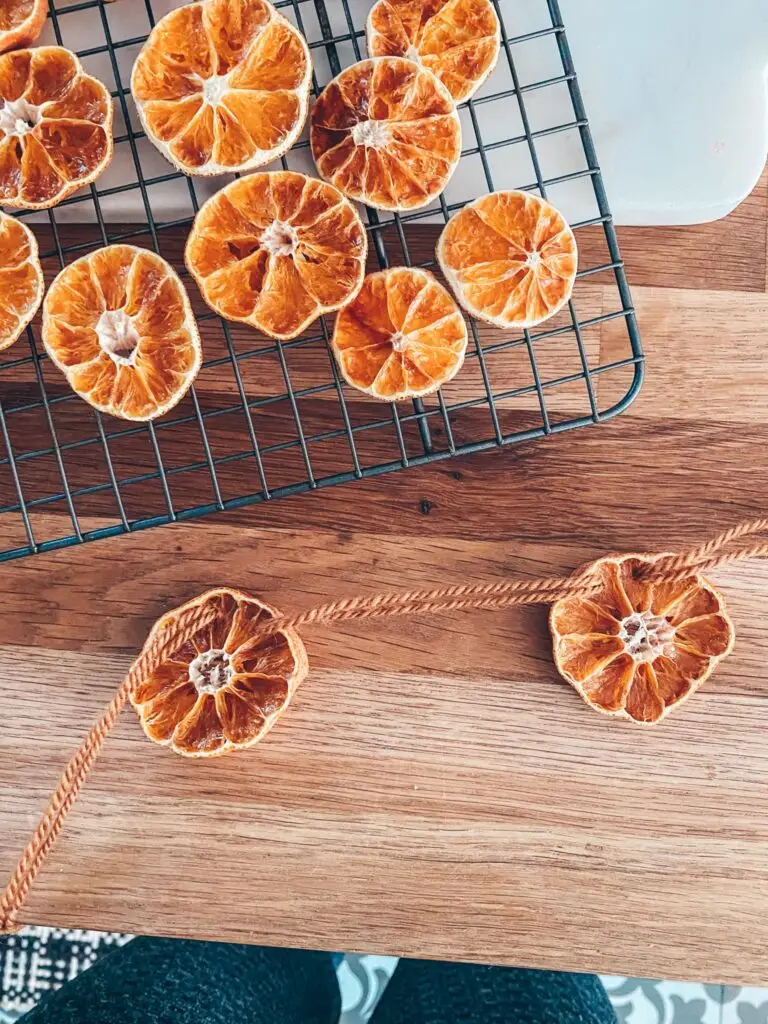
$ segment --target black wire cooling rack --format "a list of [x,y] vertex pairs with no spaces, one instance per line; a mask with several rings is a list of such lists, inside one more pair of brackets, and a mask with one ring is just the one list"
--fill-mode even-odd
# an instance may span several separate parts
[[[494,0],[503,27],[500,63],[475,98],[460,108],[464,145],[460,167],[440,200],[425,210],[398,217],[366,211],[374,264],[435,266],[434,246],[440,223],[475,195],[498,188],[525,188],[547,197],[570,217],[576,208],[589,214],[572,220],[580,250],[580,268],[572,302],[537,331],[506,332],[473,323],[466,363],[456,378],[432,398],[399,405],[374,403],[340,381],[328,345],[328,325],[321,320],[299,339],[279,345],[250,328],[221,321],[203,305],[190,278],[185,277],[200,325],[206,358],[195,388],[170,415],[141,426],[98,414],[71,392],[39,343],[39,317],[21,340],[0,357],[0,428],[5,450],[0,461],[0,561],[319,488],[598,423],[626,409],[642,383],[643,356],[618,244],[557,0]],[[47,280],[74,258],[107,244],[123,240],[157,250],[183,272],[181,252],[195,212],[217,183],[200,183],[172,170],[142,134],[127,86],[133,60],[150,28],[176,1],[119,2],[52,0],[46,40],[75,49],[87,69],[111,86],[115,104],[115,159],[97,182],[45,214],[25,215],[37,235]],[[315,94],[344,66],[365,56],[364,26],[369,0],[278,0],[277,5],[306,35],[313,55]],[[306,137],[282,160],[283,167],[312,171]]]

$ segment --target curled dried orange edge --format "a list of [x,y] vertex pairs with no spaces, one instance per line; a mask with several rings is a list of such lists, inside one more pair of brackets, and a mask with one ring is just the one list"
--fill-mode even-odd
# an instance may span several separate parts
[[276,339],[285,341],[297,336],[319,316],[336,310],[355,297],[363,281],[368,240],[361,218],[353,205],[336,187],[297,171],[256,172],[232,182],[211,197],[199,210],[185,248],[185,262],[208,305],[226,319],[247,324]]
[[187,174],[205,176],[257,169],[283,156],[296,142],[307,118],[312,68],[309,48],[302,34],[266,0],[200,0],[168,12],[151,31],[134,64],[131,77],[131,89],[143,127],[151,141],[176,168]]
[[0,204],[11,208],[44,209],[54,206],[83,186],[93,182],[109,164],[113,151],[113,103],[105,84],[85,72],[77,56],[62,46],[43,46],[0,54]]
[[18,48],[29,47],[36,41],[42,30],[48,13],[48,0],[5,0],[0,7],[0,54]]
[[456,103],[463,103],[476,93],[494,69],[500,50],[500,24],[491,0],[378,0],[371,9],[366,24],[367,49],[371,57],[398,56],[411,59],[432,71],[447,87]]
[[656,724],[693,695],[732,649],[735,633],[722,596],[711,583],[697,573],[678,583],[651,583],[642,576],[662,555],[652,556],[629,554],[599,559],[592,567],[600,582],[600,590],[586,598],[572,597],[558,601],[551,607],[549,619],[556,668],[594,710],[645,725]]
[[216,588],[163,615],[153,626],[144,648],[161,638],[164,631],[175,623],[181,613],[196,606],[214,611],[215,619],[172,653],[140,683],[130,698],[146,736],[155,742],[167,746],[177,754],[198,758],[218,756],[254,745],[270,731],[288,707],[295,692],[308,673],[308,658],[299,634],[289,627],[263,637],[263,627],[279,613],[267,603],[232,588]]
[[14,343],[33,319],[42,301],[44,289],[44,279],[39,257],[37,241],[32,231],[18,219],[0,211],[0,352]]
[[73,390],[97,410],[123,419],[143,422],[157,418],[172,409],[189,390],[200,368],[202,355],[199,332],[184,285],[172,267],[156,253],[132,245],[118,244],[99,249],[66,266],[53,281],[43,303],[42,339],[49,356],[66,377]]
[[439,265],[458,301],[475,317],[499,327],[526,329],[539,325],[557,313],[571,299],[578,266],[578,251],[575,237],[564,216],[546,200],[526,191],[508,190],[489,193],[467,204],[450,219],[440,234],[436,250]]
[[342,376],[354,388],[379,400],[396,401],[429,395],[452,379],[458,372],[464,361],[468,339],[467,326],[459,308],[449,293],[430,272],[419,268],[396,267],[369,274],[356,298],[338,313],[331,343]]
[[380,210],[402,212],[427,206],[441,194],[458,165],[461,151],[461,123],[450,91],[431,71],[408,59],[387,56],[365,59],[343,70],[320,94],[310,114],[310,147],[319,174],[350,198]]

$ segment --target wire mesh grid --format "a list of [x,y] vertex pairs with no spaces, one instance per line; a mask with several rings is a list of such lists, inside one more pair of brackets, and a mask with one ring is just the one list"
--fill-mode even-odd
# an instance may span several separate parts
[[[44,354],[37,320],[22,339],[0,361],[0,428],[6,452],[0,460],[0,561],[280,497],[598,423],[627,408],[642,384],[643,358],[624,268],[557,0],[493,0],[502,25],[501,57],[495,71],[475,97],[460,107],[464,144],[460,166],[440,200],[423,210],[399,216],[365,211],[374,264],[435,267],[434,246],[441,222],[477,194],[499,188],[524,188],[548,198],[569,215],[580,247],[580,268],[572,301],[554,318],[534,331],[503,331],[470,321],[470,343],[465,364],[457,377],[433,397],[401,405],[374,403],[342,383],[328,346],[329,325],[322,319],[296,340],[277,344],[251,328],[225,322],[206,308],[186,276],[201,331],[205,360],[196,384],[182,404],[155,423],[134,425],[97,413],[73,393]],[[115,103],[115,159],[103,177],[45,214],[25,215],[37,235],[47,280],[72,260],[103,245],[123,240],[159,251],[184,274],[181,252],[199,204],[227,179],[201,183],[171,169],[143,135],[127,86],[133,61],[150,28],[176,1],[146,0],[141,3],[52,0],[46,38],[77,51],[87,70],[110,85]],[[313,56],[315,94],[345,66],[365,56],[364,26],[369,0],[278,0],[277,5],[306,36]],[[306,136],[277,166],[313,172]]]

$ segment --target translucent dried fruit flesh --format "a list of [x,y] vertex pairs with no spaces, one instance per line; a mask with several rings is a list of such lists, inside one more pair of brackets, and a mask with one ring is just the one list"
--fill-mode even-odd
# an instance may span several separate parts
[[245,171],[266,165],[287,151],[295,142],[306,120],[311,74],[310,52],[301,34],[265,0],[204,0],[170,11],[152,30],[133,67],[132,92],[144,127],[150,139],[173,164],[187,173],[208,175],[230,171]]
[[27,47],[34,43],[42,30],[47,14],[47,0],[5,0],[0,7],[0,53],[23,47]]
[[601,712],[647,724],[655,723],[681,702],[691,696],[732,648],[734,632],[721,595],[699,574],[674,584],[650,582],[644,577],[657,559],[631,555],[604,559],[595,564],[601,589],[588,598],[574,597],[556,602],[551,609],[550,622],[556,667],[592,707]]
[[438,242],[437,257],[444,274],[460,303],[476,317],[505,328],[529,328],[541,323],[553,315],[570,299],[577,271],[577,247],[573,233],[561,213],[543,199],[524,191],[501,191],[485,195],[461,209],[443,229]]
[[111,245],[79,259],[60,272],[49,289],[44,301],[42,339],[52,360],[61,369],[74,391],[98,410],[124,419],[144,421],[158,417],[178,403],[193,382],[201,363],[200,338],[184,286],[171,266],[157,254],[129,245]]
[[16,341],[35,315],[42,300],[44,286],[43,275],[38,256],[38,247],[35,237],[29,228],[20,221],[10,215],[0,212],[0,350],[7,348]]
[[95,180],[109,163],[113,150],[112,129],[113,107],[108,90],[101,82],[85,73],[77,57],[63,47],[41,47],[31,50],[18,50],[0,56],[0,204],[14,208],[41,209],[55,205],[82,186]]
[[407,57],[430,69],[446,86],[457,104],[473,95],[491,72],[498,58],[500,43],[500,27],[491,0],[379,0],[372,8],[367,21],[367,43],[370,57],[390,56]]
[[319,96],[311,115],[311,148],[319,173],[351,198],[383,210],[408,210],[425,206],[442,192],[457,165],[461,149],[461,131],[459,119],[450,92],[431,72],[409,60],[396,57],[381,57],[357,62],[333,79]]
[[131,699],[146,736],[158,743],[167,745],[178,754],[193,757],[209,757],[252,746],[269,731],[286,709],[295,690],[308,672],[308,663],[302,640],[292,628],[265,635],[265,628],[277,613],[271,606],[237,591],[224,588],[211,591],[164,615],[154,626],[146,643],[154,641],[177,622],[180,614],[195,606],[214,615],[212,621],[169,655],[155,670],[140,682]]
[[296,172],[258,172],[231,183],[206,202],[197,215],[185,249],[185,260],[207,303],[223,317],[252,325],[270,336],[285,340],[296,336],[321,314],[338,309],[354,297],[363,281],[367,244],[365,229],[353,205],[333,186]]
[[342,374],[350,385],[378,399],[392,401],[423,396],[433,392],[456,375],[463,362],[467,345],[467,328],[461,312],[447,290],[426,270],[400,267],[368,274],[357,297],[338,314],[332,340],[332,347]]

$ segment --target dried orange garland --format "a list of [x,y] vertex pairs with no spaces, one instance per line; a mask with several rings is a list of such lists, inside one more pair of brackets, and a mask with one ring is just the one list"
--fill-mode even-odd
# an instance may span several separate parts
[[[67,766],[38,827],[19,860],[0,901],[0,933],[17,930],[19,914],[32,885],[100,751],[127,700],[133,701],[146,734],[185,755],[208,756],[255,743],[275,723],[307,671],[306,653],[296,629],[306,625],[382,617],[428,615],[467,609],[496,609],[520,605],[550,604],[556,665],[593,708],[639,721],[657,721],[673,706],[690,696],[733,646],[733,629],[720,596],[700,574],[735,561],[768,556],[768,541],[733,547],[734,540],[768,531],[768,518],[742,522],[695,549],[677,554],[629,555],[600,559],[568,577],[541,578],[341,599],[286,618],[262,602],[226,588],[212,591],[163,616],[153,628],[142,651],[110,703]],[[584,671],[585,660],[573,655],[573,636],[588,638],[580,647],[595,671]],[[167,717],[174,692],[182,705],[183,715]],[[596,686],[584,685],[614,664],[614,670]],[[606,638],[614,638],[611,651],[599,650]],[[664,678],[653,694],[652,676]],[[572,649],[564,655],[559,648],[565,641]],[[626,656],[633,657],[633,671],[628,671]],[[695,653],[706,638],[707,651]],[[696,671],[684,670],[693,659]],[[210,743],[212,729],[218,741]]]

